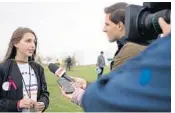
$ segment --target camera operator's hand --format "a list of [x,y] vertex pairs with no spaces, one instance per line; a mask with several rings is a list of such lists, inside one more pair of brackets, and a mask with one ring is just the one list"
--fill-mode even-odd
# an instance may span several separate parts
[[171,25],[167,23],[164,19],[160,17],[159,20],[159,24],[161,28],[163,33],[163,37],[168,35],[171,31]]
[[84,79],[77,77],[71,77],[76,81],[71,84],[76,88],[79,88],[86,89],[87,85],[87,81]]

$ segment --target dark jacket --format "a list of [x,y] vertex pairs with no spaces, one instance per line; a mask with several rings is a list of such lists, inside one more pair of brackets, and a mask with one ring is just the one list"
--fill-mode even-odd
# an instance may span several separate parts
[[[17,112],[17,102],[23,98],[23,91],[22,76],[18,67],[15,61],[9,59],[0,64],[0,112]],[[37,101],[40,102],[44,102],[45,106],[45,108],[44,110],[48,107],[49,103],[49,93],[47,90],[47,84],[45,78],[44,71],[43,67],[35,62],[30,62],[29,64],[33,69],[35,73],[37,80],[38,86]],[[13,80],[17,87],[16,91],[12,86],[11,89],[9,91],[5,91],[2,89],[2,85],[3,83],[8,81],[9,77]]]

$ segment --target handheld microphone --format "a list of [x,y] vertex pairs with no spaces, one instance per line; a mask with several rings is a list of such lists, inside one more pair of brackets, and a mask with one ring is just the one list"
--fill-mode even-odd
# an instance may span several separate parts
[[66,70],[63,68],[56,65],[57,64],[50,63],[48,66],[49,70],[53,73],[58,77],[62,77],[66,79],[71,82],[75,81],[74,80],[74,79],[71,78],[71,77],[66,74]]

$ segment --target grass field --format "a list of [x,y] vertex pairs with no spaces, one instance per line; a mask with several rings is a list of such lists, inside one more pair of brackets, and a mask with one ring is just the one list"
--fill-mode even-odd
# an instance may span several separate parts
[[[58,87],[58,86],[57,82],[56,82],[58,78],[50,72],[48,68],[45,65],[45,73],[48,86],[48,89],[50,93],[50,103],[48,109],[47,108],[46,112],[82,112],[83,110],[83,109],[75,104],[74,104],[69,100],[61,95],[60,90]],[[79,77],[86,79],[88,81],[95,81],[97,79],[97,75],[95,71],[95,66],[79,66],[72,68],[72,71],[68,72],[68,75]],[[104,70],[104,74],[105,73],[109,72],[109,68],[105,68]]]

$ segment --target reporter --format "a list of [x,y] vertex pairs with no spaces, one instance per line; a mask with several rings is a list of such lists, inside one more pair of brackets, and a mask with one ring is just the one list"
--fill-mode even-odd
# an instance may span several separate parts
[[[166,21],[162,18],[159,18],[159,24],[161,28],[163,33],[162,32],[162,37],[166,37],[171,31],[171,25],[165,22]],[[72,84],[74,85],[74,87],[85,89],[86,89],[87,85],[88,87],[89,82],[84,79],[77,77],[72,77],[74,78],[76,82]]]
[[[121,111],[128,112],[126,111],[133,112],[146,112],[150,111],[163,112],[171,112],[171,34],[170,25],[163,20],[159,18],[159,23],[162,29],[165,38],[160,38],[153,43],[145,50],[141,54],[130,60],[119,68],[114,70],[106,76],[102,77],[95,82],[88,86],[87,90],[80,89],[84,90],[78,95],[75,94],[80,91],[76,90],[69,98],[72,99],[77,98],[78,103],[82,103],[85,112],[104,112],[108,111],[112,112]],[[80,100],[78,96],[83,96]],[[73,96],[76,95],[76,97]]]
[[47,90],[47,84],[45,79],[44,70],[42,66],[35,62],[36,51],[37,43],[37,38],[35,34],[32,30],[28,28],[24,28],[20,27],[21,28],[16,29],[12,35],[6,55],[3,62],[0,65],[0,112],[38,112],[36,111],[42,112],[48,107],[49,103],[49,93]]

